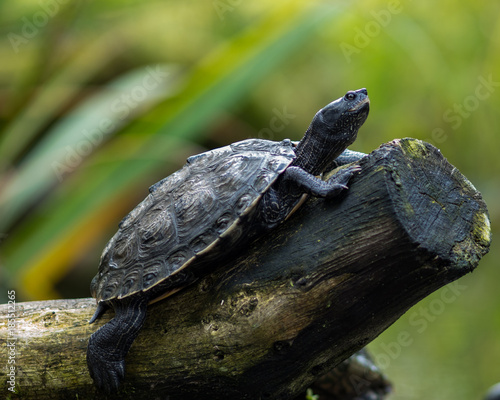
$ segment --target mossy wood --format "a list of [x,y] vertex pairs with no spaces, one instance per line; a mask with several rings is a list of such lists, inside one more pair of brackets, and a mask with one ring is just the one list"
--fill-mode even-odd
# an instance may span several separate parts
[[[359,162],[363,170],[351,180],[349,190],[335,200],[311,199],[282,226],[254,242],[237,257],[170,298],[150,306],[145,325],[128,355],[125,384],[116,399],[136,399],[142,392],[153,398],[185,399],[288,399],[298,395],[341,361],[370,342],[413,305],[433,291],[473,270],[490,245],[490,231],[487,210],[480,194],[460,172],[447,162],[437,149],[418,140],[402,139],[383,145]],[[104,398],[94,387],[87,370],[85,355],[89,335],[112,317],[110,312],[92,326],[87,323],[96,308],[94,299],[77,299],[15,304],[16,330],[7,330],[9,311],[6,305],[1,306],[0,333],[8,342],[15,345],[15,389],[23,399]],[[2,392],[8,394],[7,363],[6,358],[0,372]]]

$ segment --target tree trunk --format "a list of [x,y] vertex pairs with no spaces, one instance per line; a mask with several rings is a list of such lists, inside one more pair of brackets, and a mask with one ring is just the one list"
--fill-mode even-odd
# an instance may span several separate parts
[[[486,206],[477,190],[432,146],[414,139],[402,139],[383,145],[359,162],[363,170],[351,180],[349,190],[334,200],[310,199],[284,224],[254,242],[235,259],[169,298],[150,306],[145,324],[126,359],[127,367],[125,382],[117,398],[141,399],[145,393],[152,399],[289,399],[303,392],[316,380],[376,337],[413,305],[433,291],[473,270],[489,248],[490,230]],[[21,303],[1,306],[0,333],[6,339],[7,351],[0,372],[4,394],[9,394],[10,382],[15,382],[15,389],[23,399],[106,398],[95,390],[87,370],[85,356],[88,336],[112,317],[110,312],[91,326],[87,323],[96,308],[93,298]]]

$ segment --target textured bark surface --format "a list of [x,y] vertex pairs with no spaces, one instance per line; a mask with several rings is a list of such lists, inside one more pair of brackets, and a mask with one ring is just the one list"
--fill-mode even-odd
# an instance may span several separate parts
[[[193,285],[165,300],[150,306],[144,327],[128,355],[125,384],[116,399],[142,398],[146,392],[150,398],[172,399],[288,399],[298,395],[336,365],[375,338],[414,304],[435,290],[473,270],[488,249],[491,236],[486,206],[477,190],[433,147],[417,140],[403,139],[382,146],[360,161],[363,170],[351,180],[349,191],[334,200],[311,199],[283,225],[253,243],[231,262],[220,266]],[[76,299],[15,304],[15,310],[0,305],[0,333],[15,349],[15,387],[22,399],[107,398],[96,391],[87,372],[85,353],[89,335],[112,317],[111,311],[92,326],[87,323],[95,309],[94,299]],[[8,395],[9,365],[6,357],[0,372],[2,392]],[[8,328],[9,321],[15,317],[16,327]]]

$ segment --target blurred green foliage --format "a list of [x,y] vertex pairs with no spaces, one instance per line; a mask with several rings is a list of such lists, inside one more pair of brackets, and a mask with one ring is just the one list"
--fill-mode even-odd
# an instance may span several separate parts
[[[448,1],[438,3],[386,1],[276,1],[271,4],[261,1],[92,1],[0,1],[0,222],[2,298],[8,289],[16,288],[18,301],[89,296],[88,285],[97,268],[100,253],[122,217],[144,198],[149,186],[180,167],[188,155],[250,137],[300,139],[317,109],[351,89],[368,88],[372,112],[352,149],[368,152],[390,139],[410,136],[426,140],[440,148],[444,155],[481,190],[489,208],[494,233],[499,221],[500,136],[498,132],[500,99],[500,2]],[[488,386],[500,379],[500,324],[497,258],[499,251],[494,245],[475,273],[462,279],[454,298],[443,296],[443,288],[413,308],[371,346],[396,384],[394,399],[479,399]]]

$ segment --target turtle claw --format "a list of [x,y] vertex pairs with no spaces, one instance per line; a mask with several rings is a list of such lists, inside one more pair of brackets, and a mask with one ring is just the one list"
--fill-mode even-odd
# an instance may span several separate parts
[[90,344],[87,353],[87,364],[89,369],[90,375],[98,388],[109,394],[117,392],[120,385],[125,376],[125,363],[124,359],[120,360],[111,360],[100,357],[93,347]]
[[359,172],[362,168],[358,165],[354,165],[338,170],[329,180],[334,181],[340,185],[345,189],[348,189],[347,184],[355,173]]
[[360,166],[356,164],[342,169],[342,170],[339,171],[339,173],[343,173],[342,172],[347,175],[351,176],[355,173],[356,173],[362,170],[361,166]]
[[351,170],[353,173],[358,172],[362,170],[362,167],[361,166],[356,164],[346,168],[347,169]]

